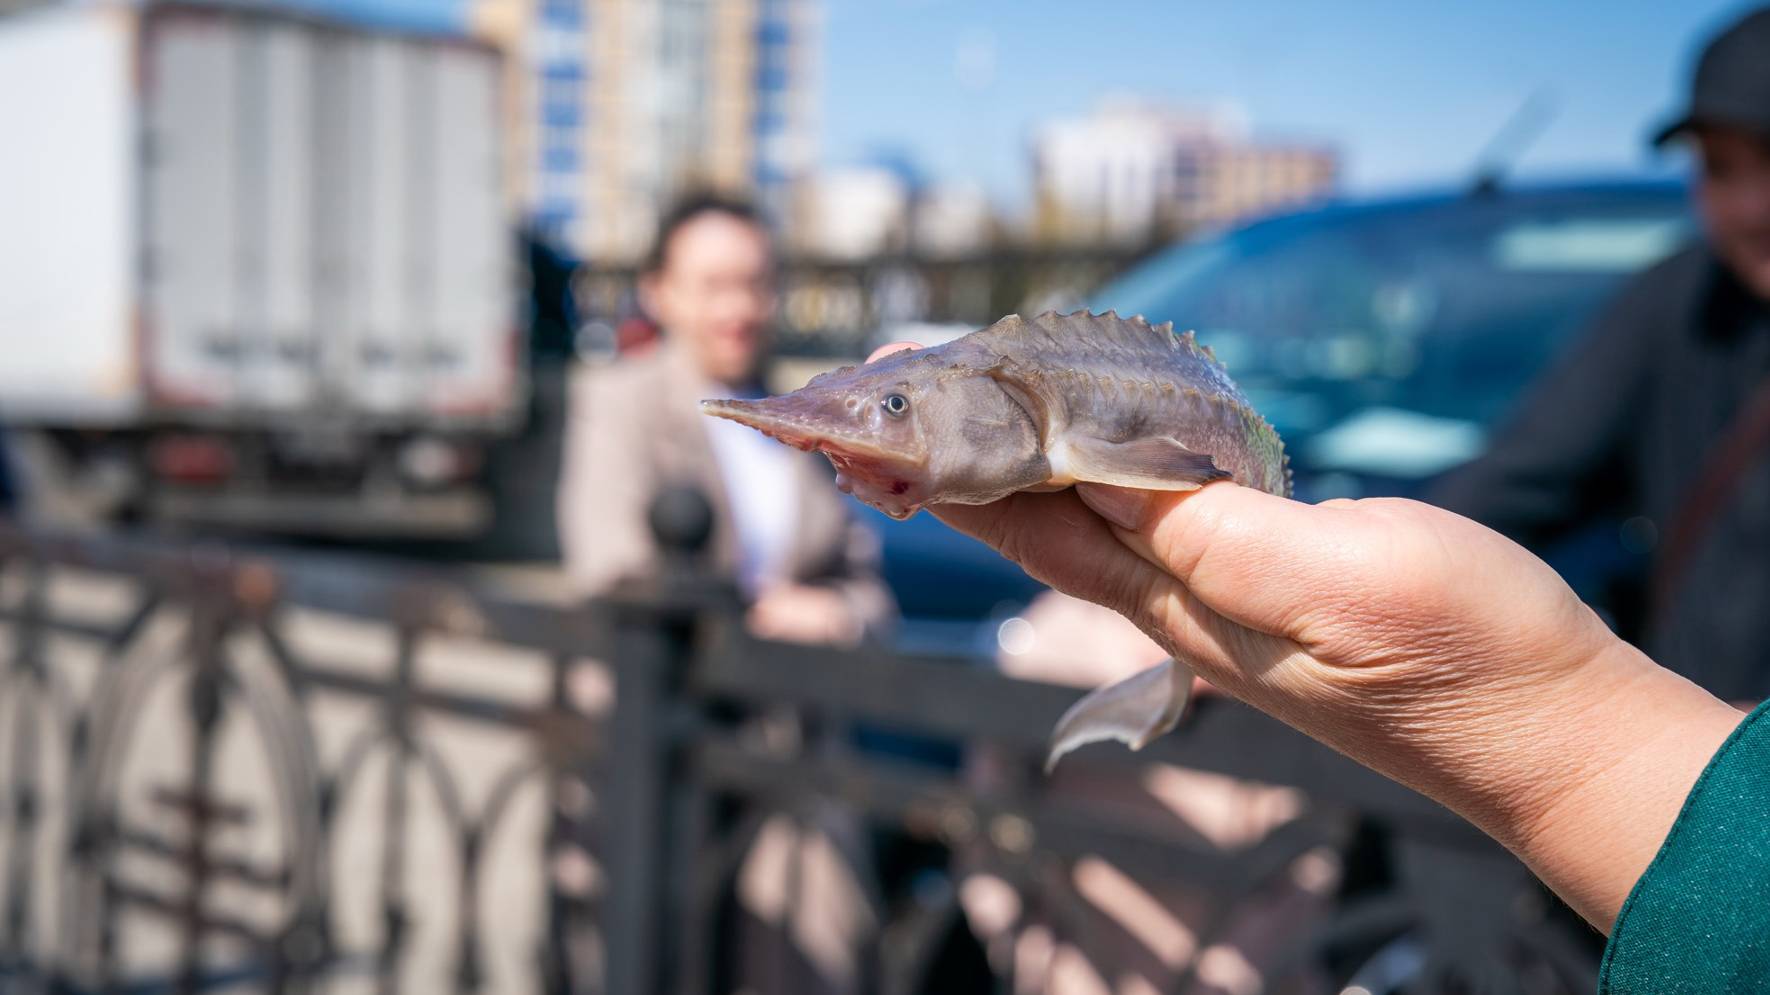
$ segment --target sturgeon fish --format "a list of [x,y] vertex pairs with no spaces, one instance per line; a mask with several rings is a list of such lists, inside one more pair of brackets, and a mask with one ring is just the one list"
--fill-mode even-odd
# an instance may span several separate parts
[[[1012,316],[948,343],[822,374],[797,391],[759,400],[702,401],[704,413],[737,421],[796,448],[823,453],[835,467],[838,487],[899,520],[932,503],[986,504],[1023,490],[1054,490],[1085,482],[1159,491],[1189,490],[1220,479],[1289,497],[1292,474],[1278,433],[1255,411],[1210,349],[1168,323],[1153,326],[1143,318],[1081,312]],[[1117,739],[1137,750],[1176,725],[1191,695],[1193,670],[1178,660],[1172,660],[1087,695],[1066,712],[1054,731],[1047,770],[1064,754],[1085,743]]]

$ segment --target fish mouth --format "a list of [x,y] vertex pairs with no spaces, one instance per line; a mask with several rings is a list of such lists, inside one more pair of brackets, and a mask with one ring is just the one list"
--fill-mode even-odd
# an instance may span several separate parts
[[801,412],[790,402],[791,394],[756,401],[729,399],[700,401],[701,413],[737,422],[794,448],[843,456],[854,460],[910,462],[902,452],[885,448],[869,437],[832,428],[829,418],[814,411]]

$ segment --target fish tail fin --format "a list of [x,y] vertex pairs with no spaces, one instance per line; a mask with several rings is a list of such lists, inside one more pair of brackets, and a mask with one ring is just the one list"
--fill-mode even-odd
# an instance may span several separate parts
[[1173,658],[1116,683],[1094,690],[1070,707],[1054,727],[1045,769],[1048,774],[1064,755],[1085,744],[1113,739],[1127,744],[1135,751],[1176,727],[1193,693],[1193,670]]

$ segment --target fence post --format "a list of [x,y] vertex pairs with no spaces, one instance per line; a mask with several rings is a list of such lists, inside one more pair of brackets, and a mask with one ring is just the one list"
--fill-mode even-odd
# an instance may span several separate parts
[[39,880],[34,864],[42,806],[39,778],[42,772],[38,760],[39,708],[48,709],[52,704],[43,635],[48,567],[35,557],[20,557],[24,586],[20,618],[14,630],[12,660],[0,674],[0,705],[11,697],[13,731],[8,782],[11,834],[6,861],[7,888],[4,937],[0,944],[0,968],[40,984],[44,965],[33,960],[31,929],[29,914]]
[[616,697],[604,770],[608,840],[606,857],[611,897],[606,909],[607,991],[611,995],[649,995],[673,990],[680,967],[671,946],[666,920],[670,880],[665,858],[672,827],[669,789],[676,760],[672,726],[673,702],[693,650],[696,615],[708,603],[701,558],[713,529],[712,509],[704,495],[690,487],[662,492],[651,508],[650,524],[664,558],[659,577],[610,597],[614,609]]
[[230,621],[231,603],[230,565],[225,553],[200,550],[192,554],[190,611],[185,649],[190,656],[190,678],[185,705],[191,734],[188,750],[189,789],[181,793],[174,789],[167,801],[187,811],[187,839],[183,857],[186,879],[181,911],[181,952],[174,990],[193,993],[205,987],[203,949],[208,930],[204,902],[212,874],[211,836],[221,819],[222,805],[216,791],[214,767],[217,734],[224,705],[222,643]]

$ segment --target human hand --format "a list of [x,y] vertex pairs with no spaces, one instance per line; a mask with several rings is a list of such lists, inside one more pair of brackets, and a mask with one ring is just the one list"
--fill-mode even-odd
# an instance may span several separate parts
[[1088,485],[1053,493],[1018,493],[991,505],[931,508],[946,523],[987,543],[1047,585],[1119,611],[1212,684],[1451,807],[1515,850],[1592,922],[1606,927],[1667,831],[1689,787],[1741,715],[1619,641],[1546,565],[1500,535],[1448,512],[1404,500],[1333,501],[1313,506],[1220,482],[1189,493],[1151,493]]
[[748,611],[747,624],[751,634],[759,638],[813,644],[850,646],[859,642],[863,630],[849,604],[838,592],[823,587],[787,582],[781,582],[764,590]]

